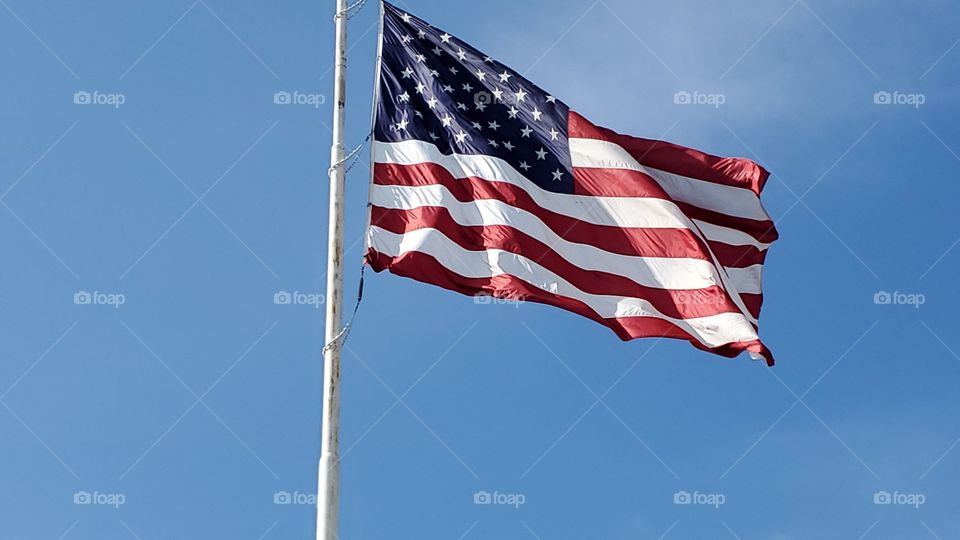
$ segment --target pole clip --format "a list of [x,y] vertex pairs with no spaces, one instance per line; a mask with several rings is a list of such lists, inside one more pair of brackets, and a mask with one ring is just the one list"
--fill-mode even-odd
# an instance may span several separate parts
[[[328,171],[328,175],[334,173],[336,169],[342,166],[347,162],[357,157],[360,151],[370,139],[369,133],[365,140],[342,159],[331,165]],[[345,174],[349,172],[356,163],[355,159],[347,168],[344,172]]]

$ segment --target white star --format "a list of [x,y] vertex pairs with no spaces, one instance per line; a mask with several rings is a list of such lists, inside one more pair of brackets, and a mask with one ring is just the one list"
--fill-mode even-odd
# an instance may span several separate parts
[[510,106],[512,107],[508,110],[508,114],[511,119],[516,118],[520,111],[513,106]]
[[488,139],[488,143],[491,144],[489,145],[495,148],[499,147],[499,144],[494,140]]
[[417,60],[422,63],[425,62],[426,58],[426,56],[420,53],[418,53],[414,55]]
[[540,160],[545,160],[547,153],[542,147],[539,151],[535,152],[536,155],[537,153],[537,159]]
[[555,128],[551,128],[550,134],[552,140],[558,140],[559,133]]
[[532,112],[535,121],[540,121],[540,119],[543,113],[537,108],[535,107],[533,111]]
[[397,131],[402,130],[406,130],[407,124],[408,126],[408,122],[405,118],[395,126]]
[[521,131],[524,138],[528,138],[533,131],[529,126],[525,126]]
[[423,117],[423,116],[422,112],[418,110],[414,110],[414,115],[422,119]]
[[563,172],[558,168],[557,171],[551,173],[553,176],[555,181],[561,181],[563,176]]
[[439,37],[441,38],[441,39],[443,43],[447,43],[450,41],[451,37],[449,34],[445,33]]
[[410,23],[411,19],[411,17],[409,14],[405,13],[404,12],[402,16],[401,14],[401,19],[406,23]]
[[446,92],[453,92],[454,90],[452,86],[448,85],[445,85],[441,88]]
[[495,121],[491,122],[489,122],[488,125],[490,129],[495,130],[499,128],[501,126]]
[[550,95],[551,96],[547,96],[546,99],[547,103],[556,103],[557,100],[556,99],[554,96]]
[[442,53],[442,48],[441,50],[439,46],[436,46],[432,51],[434,54],[440,56]]
[[473,89],[473,87],[468,83],[462,85],[463,90],[467,92],[471,92]]
[[431,76],[435,78],[439,77],[439,72],[434,69],[431,69],[430,72]]
[[463,48],[458,48],[457,56],[459,60],[464,61],[466,60],[466,53],[461,49]]
[[405,35],[401,37],[401,39],[402,43],[406,44],[407,43],[411,41],[412,41],[412,37],[408,35]]
[[401,102],[408,102],[410,98],[409,94],[405,91],[404,93],[398,96],[398,100]]
[[402,72],[401,71],[403,78],[411,78],[414,73],[412,69],[408,67],[407,69]]
[[487,56],[484,57],[484,62],[491,62],[494,60],[491,57]]
[[440,138],[435,133],[431,132],[429,132],[429,136],[432,140],[436,141]]
[[434,97],[432,97],[426,102],[429,108],[432,109],[436,107],[436,105],[440,102]]
[[501,74],[499,74],[500,82],[502,82],[506,83],[512,75],[507,71],[506,70]]
[[504,141],[503,144],[504,147],[509,150],[512,151],[515,147],[513,144],[508,141]]
[[451,73],[455,75],[458,73],[458,69],[456,67],[452,66],[450,68]]
[[475,129],[480,130],[482,129],[482,125],[478,122],[473,122],[472,125]]
[[466,111],[467,110],[467,106],[465,104],[457,102],[457,109]]
[[528,94],[521,88],[518,93],[517,91],[516,93],[516,97],[518,102],[523,102],[525,98]]
[[482,70],[478,69],[476,73],[476,74],[480,81],[484,81],[485,79],[485,75],[486,75]]
[[426,34],[422,29],[418,29],[417,33],[419,38],[421,39],[425,38]]
[[478,100],[475,105],[476,109],[482,112],[486,109],[487,105],[481,101]]
[[426,86],[421,82],[419,82],[416,88],[417,93],[422,94],[426,90]]
[[455,138],[457,143],[463,143],[464,141],[468,136],[466,133],[461,130],[459,133],[455,134]]
[[529,165],[524,161],[519,164],[519,167],[525,171],[529,170],[532,167]]
[[443,126],[448,127],[452,124],[453,119],[449,114],[445,114],[443,118],[441,118],[441,119]]
[[498,88],[491,91],[496,101],[502,101],[502,97],[504,92]]

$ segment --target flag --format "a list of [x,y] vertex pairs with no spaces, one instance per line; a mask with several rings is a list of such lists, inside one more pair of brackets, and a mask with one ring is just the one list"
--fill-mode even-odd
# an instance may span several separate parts
[[384,2],[372,152],[374,164],[365,260],[376,272],[385,271],[462,293],[550,304],[590,318],[612,329],[620,338],[661,337],[684,339],[701,349],[732,358],[744,350],[772,365],[774,359],[757,335],[762,300],[761,272],[765,254],[778,235],[759,198],[769,172],[749,159],[717,157],[666,142],[630,137],[595,125],[510,68],[455,37]]

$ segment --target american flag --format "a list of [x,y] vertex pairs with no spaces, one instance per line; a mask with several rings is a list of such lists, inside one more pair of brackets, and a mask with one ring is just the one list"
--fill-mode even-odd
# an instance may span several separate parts
[[764,258],[777,233],[759,198],[769,173],[753,161],[737,158],[720,158],[669,143],[626,136],[596,126],[510,68],[464,42],[385,2],[373,144],[374,163],[366,260],[377,272],[384,270],[465,294],[538,302],[560,307],[607,325],[623,340],[645,337],[666,337],[687,340],[697,347],[731,358],[744,350],[772,365],[772,354],[759,340],[757,327],[761,304],[761,271]]

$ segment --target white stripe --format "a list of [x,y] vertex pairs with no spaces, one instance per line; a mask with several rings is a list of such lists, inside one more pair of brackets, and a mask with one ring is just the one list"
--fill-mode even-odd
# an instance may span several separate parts
[[718,242],[733,246],[753,246],[762,251],[770,247],[770,243],[759,242],[755,238],[748,234],[738,230],[717,225],[699,220],[692,220],[701,230],[706,238],[712,241]]
[[762,294],[762,281],[761,277],[762,271],[762,264],[757,264],[751,266],[740,268],[725,267],[730,281],[740,293],[757,294]]
[[[475,177],[490,181],[506,182],[525,190],[539,207],[594,224],[630,228],[693,228],[690,221],[673,203],[661,199],[645,198],[603,197],[560,194],[544,191],[505,161],[489,156],[478,155],[444,154],[433,144],[415,140],[409,140],[395,143],[373,142],[374,161],[378,163],[413,165],[427,162],[436,164],[444,168],[455,178]],[[762,250],[770,246],[739,230],[709,224],[701,229],[706,239],[733,245],[752,245]]]
[[672,199],[687,203],[703,209],[727,215],[762,221],[770,220],[758,197],[749,189],[723,185],[707,181],[682,176],[642,165],[625,149],[615,143],[593,139],[569,138],[573,167],[616,169],[623,169],[641,172],[653,178]]
[[[623,276],[641,285],[653,288],[679,290],[697,290],[717,285],[722,282],[713,264],[707,260],[692,258],[641,257],[609,252],[593,245],[571,242],[561,237],[535,215],[497,200],[481,199],[464,203],[456,199],[444,185],[432,185],[412,187],[400,186],[374,185],[371,190],[370,201],[372,205],[384,208],[407,210],[423,207],[445,207],[457,223],[464,226],[509,226],[543,242],[572,264],[582,269],[606,272]],[[730,274],[731,281],[737,286],[738,281]],[[748,291],[738,287],[738,291],[744,292]]]
[[446,269],[468,278],[489,278],[501,275],[514,276],[532,285],[558,295],[581,301],[604,318],[653,317],[671,322],[708,347],[717,347],[733,342],[757,340],[758,336],[746,318],[739,313],[728,313],[688,319],[676,319],[663,315],[649,302],[643,299],[591,294],[581,291],[560,277],[531,260],[516,254],[501,250],[471,251],[464,249],[435,229],[423,229],[399,235],[372,225],[368,231],[368,244],[377,252],[394,257],[410,252],[419,252],[435,257]]

